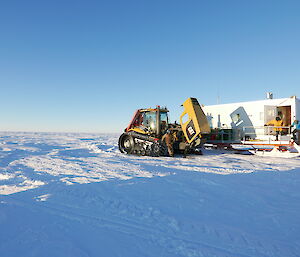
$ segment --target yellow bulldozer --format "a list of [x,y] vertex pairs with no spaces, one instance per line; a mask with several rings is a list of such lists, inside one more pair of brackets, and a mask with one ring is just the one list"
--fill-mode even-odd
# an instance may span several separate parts
[[189,153],[196,153],[201,154],[201,146],[204,142],[203,135],[210,133],[210,128],[206,117],[197,99],[195,98],[188,98],[182,105],[184,109],[180,117],[180,124],[174,123],[169,123],[168,112],[167,108],[162,108],[158,105],[156,108],[138,109],[135,113],[131,121],[119,139],[119,150],[123,153],[147,156],[172,156],[176,153],[183,153],[185,157]]

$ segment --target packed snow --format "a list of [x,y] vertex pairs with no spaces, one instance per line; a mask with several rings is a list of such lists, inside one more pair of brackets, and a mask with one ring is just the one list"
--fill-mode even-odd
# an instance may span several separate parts
[[94,256],[113,257],[118,256],[127,257],[162,257],[259,256],[300,256],[300,158],[285,159],[236,154],[234,152],[218,150],[205,150],[202,156],[149,157],[133,156],[121,154],[117,148],[118,135],[103,134],[39,133],[16,133],[0,132],[0,255],[4,257],[34,256],[41,257],[90,257]]

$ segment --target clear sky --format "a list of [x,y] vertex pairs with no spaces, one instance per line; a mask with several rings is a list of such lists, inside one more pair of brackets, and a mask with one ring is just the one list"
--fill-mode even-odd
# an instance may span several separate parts
[[11,0],[0,2],[0,87],[1,91],[0,112],[0,131],[31,131],[117,132],[123,131],[136,109],[160,105],[169,107],[172,121],[180,115],[180,105],[188,97],[192,96],[198,98],[199,102],[206,105],[217,103],[218,95],[221,103],[265,99],[265,92],[272,91],[275,97],[300,96],[300,1],[280,0],[111,0],[104,1],[77,0]]

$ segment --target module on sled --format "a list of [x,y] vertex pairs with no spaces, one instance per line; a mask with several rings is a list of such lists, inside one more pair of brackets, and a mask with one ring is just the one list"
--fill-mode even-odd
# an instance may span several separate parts
[[203,134],[206,134],[210,132],[209,124],[205,115],[201,107],[196,98],[189,98],[182,104],[184,110],[180,117],[180,124],[174,123],[169,123],[168,113],[168,109],[157,106],[156,108],[138,109],[135,113],[131,121],[119,139],[119,149],[122,153],[152,156],[172,156],[176,153],[201,153],[200,147],[204,143]]

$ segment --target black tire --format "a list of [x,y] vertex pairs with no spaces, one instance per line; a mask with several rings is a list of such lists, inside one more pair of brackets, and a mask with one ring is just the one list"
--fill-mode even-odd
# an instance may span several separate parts
[[146,151],[143,147],[140,151],[140,153],[143,157],[144,156],[146,155]]
[[148,156],[152,156],[152,151],[150,146],[147,146],[145,151],[145,155]]
[[169,156],[168,148],[165,142],[162,142],[160,145],[160,156]]
[[153,143],[151,147],[151,154],[153,157],[157,157],[160,156],[161,148],[160,149],[160,144],[156,143]]
[[120,152],[129,154],[133,153],[135,146],[134,138],[130,135],[124,133],[120,136],[118,144]]

